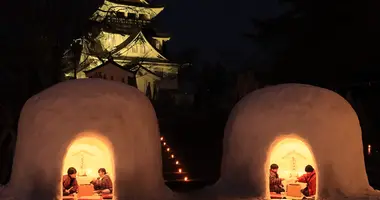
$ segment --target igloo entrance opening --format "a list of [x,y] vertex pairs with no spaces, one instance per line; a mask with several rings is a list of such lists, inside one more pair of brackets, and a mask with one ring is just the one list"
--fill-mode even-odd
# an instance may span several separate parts
[[[91,200],[101,196],[104,199],[112,199],[113,195],[115,195],[115,190],[113,182],[115,181],[115,172],[112,146],[109,141],[105,138],[97,136],[87,136],[83,137],[79,137],[72,142],[68,148],[63,161],[62,172],[62,178],[60,186],[62,199],[84,198],[86,196],[92,196]],[[65,174],[68,179],[68,169],[72,167],[76,169],[77,193],[74,190],[71,183],[67,193],[63,194],[64,190]],[[112,186],[112,188],[109,192],[101,188],[97,187],[102,184],[108,186]],[[110,184],[103,182],[109,177],[110,179]],[[106,176],[103,176],[103,170],[99,169],[106,169]],[[70,182],[70,180],[65,182]]]
[[[272,164],[276,164],[278,166],[277,173],[279,178],[283,178],[282,184],[284,191],[279,194],[273,191],[273,183],[272,186],[272,191],[270,191],[271,184],[269,178],[267,184],[267,190],[270,195],[270,199],[286,198],[297,199],[301,199],[306,196],[302,194],[301,190],[307,187],[307,182],[313,183],[309,181],[314,178],[318,181],[316,171],[317,167],[314,156],[311,150],[307,144],[301,140],[295,137],[286,137],[277,140],[272,144],[268,154],[267,162],[265,166],[266,172],[269,174],[265,177],[270,177],[270,169]],[[305,174],[306,174],[305,169],[306,165],[311,165],[314,169],[315,174],[309,173],[308,176],[304,176],[306,179],[297,179]],[[315,198],[315,195],[311,195],[306,198]],[[317,183],[315,185],[317,188]],[[301,180],[302,182],[298,181]]]

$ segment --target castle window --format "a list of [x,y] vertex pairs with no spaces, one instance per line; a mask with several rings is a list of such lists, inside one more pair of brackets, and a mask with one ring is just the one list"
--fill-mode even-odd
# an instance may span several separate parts
[[125,16],[126,15],[122,12],[117,12],[116,15],[116,17],[120,18],[124,18]]
[[144,20],[149,20],[149,18],[147,14],[139,14],[139,19]]
[[130,19],[136,19],[137,17],[135,13],[128,13],[127,18]]

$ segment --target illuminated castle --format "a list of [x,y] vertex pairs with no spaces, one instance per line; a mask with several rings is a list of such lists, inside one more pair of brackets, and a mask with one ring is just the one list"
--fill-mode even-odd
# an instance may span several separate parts
[[[156,99],[159,91],[164,90],[176,90],[178,87],[177,80],[177,76],[180,65],[169,61],[163,54],[165,43],[171,38],[167,35],[159,34],[151,25],[152,21],[165,7],[151,5],[144,0],[106,0],[90,18],[92,25],[92,30],[85,36],[75,41],[72,47],[77,46],[79,50],[80,54],[79,58],[75,59],[75,47],[65,53],[64,61],[73,60],[66,63],[65,76],[69,79],[99,78],[117,81],[136,87],[147,96],[152,99]],[[165,172],[165,179],[187,181],[188,179],[181,163],[167,144],[162,137],[163,155],[174,167],[169,167],[172,172]],[[93,169],[80,169],[84,174],[95,173]],[[72,159],[79,164],[83,162],[83,158],[78,156]],[[86,159],[84,164],[91,161],[91,159]]]
[[159,34],[155,29],[150,26],[151,22],[164,8],[163,6],[154,6],[143,0],[105,0],[104,4],[91,16],[90,21],[94,23],[92,31],[86,36],[76,41],[81,47],[81,53],[78,64],[70,65],[66,70],[65,78],[100,78],[122,82],[136,87],[148,96],[153,99],[157,96],[157,91],[168,89],[173,90],[177,89],[177,76],[180,65],[169,61],[163,54],[165,43],[171,38],[167,35]]

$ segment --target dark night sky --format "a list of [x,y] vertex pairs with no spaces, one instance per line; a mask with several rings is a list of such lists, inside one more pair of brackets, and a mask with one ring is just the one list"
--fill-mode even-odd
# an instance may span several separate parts
[[282,8],[277,2],[277,0],[235,0],[233,1],[227,0],[151,0],[152,4],[162,4],[166,5],[165,9],[157,18],[162,29],[169,32],[172,38],[168,45],[169,52],[178,52],[185,49],[194,47],[202,50],[202,57],[210,61],[215,61],[219,59],[220,53],[232,53],[231,59],[242,60],[241,56],[247,57],[251,55],[252,49],[252,45],[251,41],[244,38],[242,34],[250,32],[252,26],[250,21],[253,17],[260,18],[275,16],[281,12]]

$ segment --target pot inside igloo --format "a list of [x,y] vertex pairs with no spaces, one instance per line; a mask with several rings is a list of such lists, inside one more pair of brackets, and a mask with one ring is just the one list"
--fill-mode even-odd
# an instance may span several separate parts
[[[69,145],[63,161],[62,172],[62,176],[60,184],[61,192],[61,199],[89,198],[90,195],[92,199],[112,199],[115,194],[115,189],[114,185],[115,177],[114,159],[112,146],[107,139],[99,136],[92,135],[90,136],[78,137]],[[64,179],[73,181],[73,178],[68,179],[68,168],[75,168],[76,172],[76,180],[78,188],[77,192],[70,191],[73,184],[71,184],[68,190],[70,194],[65,193],[64,184]],[[100,169],[105,169],[107,175],[111,182],[112,188],[109,192],[98,187],[103,184],[106,178],[99,173]],[[99,181],[96,183],[92,184],[92,180]]]
[[[317,165],[313,154],[309,145],[297,137],[282,137],[273,142],[268,153],[267,161],[265,167],[268,179],[267,182],[267,194],[272,199],[289,199],[316,198],[318,185],[317,178]],[[274,191],[273,182],[271,187],[270,179],[271,171],[271,165],[275,163],[278,167],[277,171],[278,177],[286,179],[281,182],[284,190],[283,192]],[[300,191],[308,186],[307,182],[312,183],[310,179],[315,179],[314,183],[316,183],[314,187],[315,194],[313,194],[306,196]],[[306,176],[305,168],[308,164],[314,168],[314,176],[311,172]],[[306,178],[297,179],[303,176]]]

